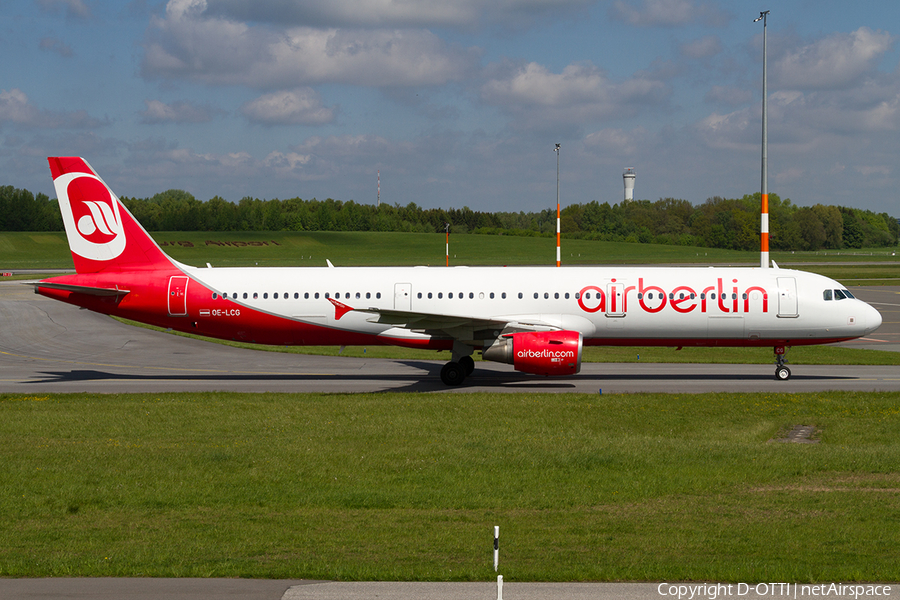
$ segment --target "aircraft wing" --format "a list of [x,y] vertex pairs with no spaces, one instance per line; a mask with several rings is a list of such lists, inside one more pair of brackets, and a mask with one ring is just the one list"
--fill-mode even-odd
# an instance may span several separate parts
[[391,309],[368,308],[355,310],[356,312],[371,313],[373,316],[367,320],[374,323],[387,324],[395,327],[437,335],[441,335],[460,340],[483,339],[491,339],[508,334],[526,331],[538,331],[559,330],[558,326],[539,321],[523,321],[501,318],[486,319],[460,315],[437,314]]
[[480,318],[469,316],[372,307],[364,308],[354,308],[334,299],[328,299],[335,307],[335,317],[337,321],[348,312],[368,313],[372,315],[368,322],[390,325],[394,327],[459,339],[490,339],[506,334],[528,331],[545,331],[560,330],[559,326],[532,318],[522,319],[501,317],[491,318]]

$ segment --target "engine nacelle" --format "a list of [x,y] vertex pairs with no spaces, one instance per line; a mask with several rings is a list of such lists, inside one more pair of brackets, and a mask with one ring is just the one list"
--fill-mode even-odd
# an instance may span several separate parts
[[551,331],[547,332],[526,332],[504,335],[489,345],[486,342],[482,355],[484,360],[512,364],[517,371],[548,376],[572,375],[580,372],[582,355],[583,339],[581,333],[574,331]]

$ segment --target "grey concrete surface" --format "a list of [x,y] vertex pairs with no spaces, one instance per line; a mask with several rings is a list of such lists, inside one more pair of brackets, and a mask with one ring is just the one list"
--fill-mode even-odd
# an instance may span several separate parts
[[[328,582],[301,580],[94,578],[43,578],[39,579],[0,579],[0,597],[4,600],[344,600],[492,600],[499,598],[497,581],[469,583]],[[502,599],[507,600],[751,600],[773,599],[798,600],[864,598],[900,598],[900,584],[849,584],[825,582],[817,584],[758,583],[738,584],[683,583],[539,583],[503,582]]]
[[224,600],[278,600],[284,597],[289,589],[300,589],[303,585],[322,582],[298,580],[270,580],[213,578],[208,579],[192,578],[38,578],[34,579],[0,579],[0,599],[7,600]]
[[[816,598],[875,598],[874,594],[866,596],[847,589],[845,593],[825,593],[828,589],[813,590],[811,584],[808,589],[786,584],[732,584],[730,588],[726,584],[721,587],[699,583],[527,583],[503,582],[502,600],[680,600],[705,600],[726,600],[797,599],[812,600]],[[291,588],[284,596],[284,600],[491,600],[498,599],[497,583],[414,583],[368,582],[346,583],[332,582]],[[891,588],[879,598],[900,598],[900,586],[893,584],[878,584],[881,592],[885,592],[884,585]],[[875,584],[844,584],[870,586]]]
[[[438,379],[443,360],[397,360],[312,356],[243,350],[124,325],[110,318],[35,295],[28,286],[6,281],[0,287],[0,392],[92,392],[99,393],[225,390],[247,392],[476,391],[532,391],[593,393],[746,391],[753,392],[848,390],[900,390],[900,370],[896,367],[827,366],[795,365],[790,382],[775,381],[772,365],[620,364],[584,364],[580,375],[563,379],[537,377],[515,372],[507,365],[481,362],[464,384],[449,391]],[[900,288],[859,288],[858,294],[882,310],[885,325],[871,336],[845,345],[900,350]]]

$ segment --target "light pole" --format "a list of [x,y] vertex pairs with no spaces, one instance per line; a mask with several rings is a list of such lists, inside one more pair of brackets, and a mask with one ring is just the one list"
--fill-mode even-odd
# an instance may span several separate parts
[[767,43],[766,36],[768,11],[761,11],[759,17],[754,22],[762,20],[764,24],[763,49],[763,73],[762,96],[762,140],[761,163],[761,268],[769,268],[769,239],[768,206],[767,175],[767,58]]
[[555,151],[557,155],[557,237],[556,260],[556,266],[560,268],[561,264],[560,237],[561,237],[560,230],[561,232],[560,221],[560,210],[559,187],[559,163],[560,145],[558,142],[555,146]]

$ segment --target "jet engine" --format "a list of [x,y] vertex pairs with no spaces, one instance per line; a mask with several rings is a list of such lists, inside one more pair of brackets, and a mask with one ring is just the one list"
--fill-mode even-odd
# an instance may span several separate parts
[[523,332],[504,335],[492,342],[486,342],[482,354],[484,360],[512,364],[517,371],[548,376],[574,375],[580,371],[582,354],[583,339],[581,333],[574,331],[549,331],[545,332]]

